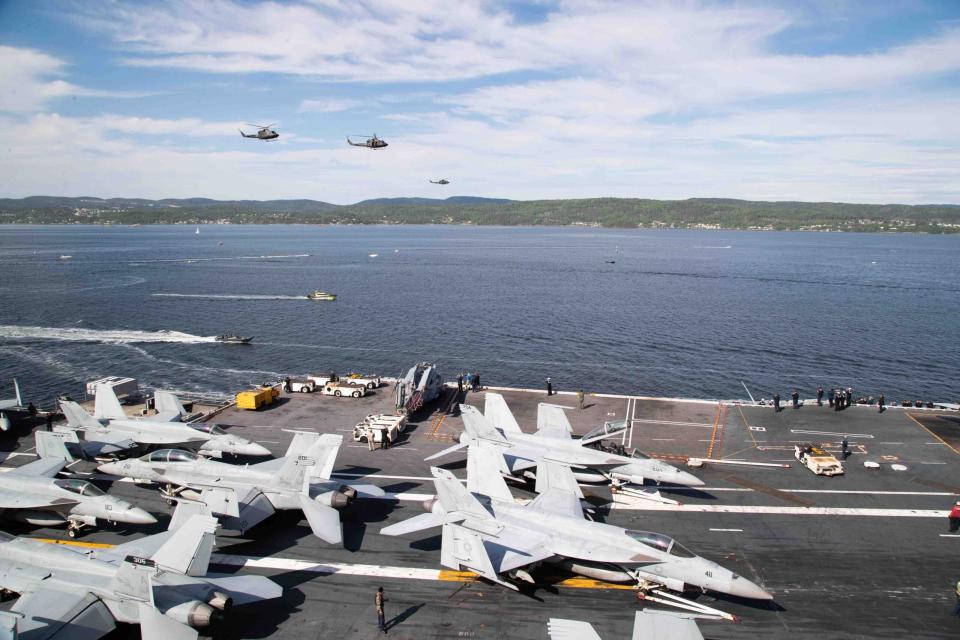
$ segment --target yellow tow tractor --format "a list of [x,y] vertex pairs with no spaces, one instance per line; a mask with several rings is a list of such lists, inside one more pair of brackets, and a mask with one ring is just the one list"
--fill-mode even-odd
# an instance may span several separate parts
[[843,475],[844,471],[841,463],[837,460],[835,456],[821,448],[808,443],[795,445],[795,458],[815,474],[828,476]]

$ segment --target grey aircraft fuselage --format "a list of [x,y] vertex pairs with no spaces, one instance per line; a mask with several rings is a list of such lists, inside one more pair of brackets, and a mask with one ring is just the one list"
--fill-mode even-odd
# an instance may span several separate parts
[[[604,483],[611,479],[642,484],[644,479],[692,487],[704,485],[703,481],[689,473],[652,458],[632,458],[584,446],[576,439],[562,440],[531,434],[498,430],[506,442],[487,439],[482,436],[477,438],[501,447],[501,452],[511,473],[519,477],[535,467],[542,459],[550,459],[585,468],[574,468],[573,473],[578,481],[588,483]],[[470,435],[465,431],[460,435],[460,444],[468,444],[472,441]]]
[[[584,519],[539,511],[533,514],[526,510],[527,506],[516,502],[476,495],[495,521],[522,537],[547,538],[546,546],[555,556],[550,562],[560,565],[573,573],[609,582],[636,583],[644,580],[661,584],[674,591],[683,591],[684,584],[744,598],[769,600],[773,597],[759,586],[712,561],[694,554],[668,536],[649,532],[634,531],[613,525]],[[423,503],[427,512],[443,514],[443,508],[437,498]]]
[[94,527],[97,519],[132,524],[151,524],[157,521],[151,514],[119,498],[106,494],[90,483],[82,480],[27,476],[6,473],[0,475],[0,500],[4,516],[31,524],[47,526],[69,522],[79,523]]
[[[259,470],[256,465],[233,465],[198,457],[192,460],[157,462],[148,460],[151,454],[138,458],[121,460],[100,465],[98,469],[104,473],[199,490],[210,487],[223,486],[239,489],[246,488],[264,493],[276,510],[301,509],[299,496],[304,490],[299,484],[285,483],[275,470],[271,471]],[[340,491],[342,482],[317,478],[312,478],[309,484],[309,495],[312,500],[336,508],[346,506],[351,496]]]

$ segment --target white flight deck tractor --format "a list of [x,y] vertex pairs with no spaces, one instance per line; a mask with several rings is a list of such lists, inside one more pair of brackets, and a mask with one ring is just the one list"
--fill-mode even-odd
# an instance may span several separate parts
[[795,445],[795,458],[815,474],[828,476],[843,475],[844,471],[841,463],[834,456],[823,449],[808,443]]
[[365,386],[341,382],[337,382],[329,381],[321,389],[321,393],[325,395],[332,395],[337,397],[346,396],[357,398],[364,396],[367,390]]
[[391,445],[396,441],[407,425],[406,416],[400,415],[371,414],[367,416],[353,428],[353,440],[357,442],[369,442],[371,438],[378,444],[385,440]]
[[308,378],[306,379],[298,379],[290,381],[290,392],[311,393],[317,390],[318,386],[314,380]]
[[371,390],[375,389],[381,386],[382,382],[381,377],[377,375],[364,375],[357,373],[350,373],[340,380],[352,384],[362,385]]

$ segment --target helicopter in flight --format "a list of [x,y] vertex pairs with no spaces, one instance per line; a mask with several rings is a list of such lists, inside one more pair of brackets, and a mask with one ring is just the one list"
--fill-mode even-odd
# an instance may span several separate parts
[[[378,149],[387,147],[389,143],[379,138],[374,133],[373,136],[367,139],[365,142],[359,143],[352,142],[349,136],[346,138],[349,145],[353,146],[370,148],[371,149]],[[361,135],[356,137],[362,137]]]
[[268,141],[273,140],[279,137],[279,133],[269,128],[275,125],[271,124],[266,126],[260,125],[248,124],[247,126],[250,126],[258,128],[257,132],[253,134],[247,134],[240,130],[241,135],[246,138],[253,138]]
[[432,184],[446,185],[451,183],[450,182],[450,181],[444,178],[439,179],[438,181],[430,180],[428,181]]

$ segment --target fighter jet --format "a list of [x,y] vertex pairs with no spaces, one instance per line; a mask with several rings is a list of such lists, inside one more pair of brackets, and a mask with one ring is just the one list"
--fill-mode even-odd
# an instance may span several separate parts
[[359,494],[375,497],[383,496],[384,492],[374,485],[346,484],[329,479],[343,436],[310,432],[294,432],[294,437],[284,457],[252,465],[231,465],[201,458],[190,452],[179,450],[158,450],[137,459],[128,459],[103,464],[98,469],[105,473],[160,483],[167,497],[183,496],[205,502],[213,513],[220,515],[225,528],[243,533],[279,510],[303,510],[314,535],[331,544],[342,543],[342,528],[337,508],[345,507]]
[[113,631],[118,623],[139,624],[144,640],[196,640],[199,628],[204,628],[229,611],[232,606],[281,597],[283,589],[267,577],[236,575],[225,577],[207,577],[217,520],[209,516],[192,515],[179,528],[105,549],[89,549],[49,544],[0,532],[0,588],[21,594],[10,610],[16,617],[16,631],[20,638],[73,638],[95,640]]
[[495,583],[517,590],[516,580],[535,583],[528,570],[546,561],[573,573],[608,582],[637,584],[647,599],[729,619],[731,615],[664,591],[682,592],[687,585],[749,599],[772,600],[772,596],[756,584],[686,549],[678,541],[659,533],[631,530],[585,518],[580,499],[572,487],[576,483],[569,468],[548,459],[539,463],[538,482],[544,485],[539,496],[525,506],[516,502],[499,472],[499,455],[486,444],[469,448],[467,488],[447,470],[431,467],[437,496],[423,503],[426,513],[384,528],[381,534],[394,536],[442,526],[441,565],[456,570],[470,570]]
[[0,399],[0,431],[8,431],[11,426],[11,421],[9,416],[4,412],[22,412],[28,409],[22,402],[21,393],[17,380],[13,378],[15,397],[10,399]]
[[82,455],[89,458],[107,456],[127,452],[142,445],[163,445],[168,446],[199,445],[199,450],[206,455],[221,457],[223,453],[251,456],[267,456],[271,453],[263,446],[236,435],[229,434],[215,425],[204,423],[192,425],[179,422],[182,406],[176,397],[161,391],[157,392],[157,406],[160,412],[155,416],[139,419],[126,416],[113,389],[106,385],[98,385],[96,391],[95,416],[91,416],[76,402],[61,400],[61,410],[67,418],[67,426],[59,425],[54,427],[55,431],[67,434],[66,441],[74,443],[82,450]]
[[442,178],[436,181],[432,180],[429,180],[430,183],[435,184],[442,185],[446,185],[450,184],[450,181],[446,179]]
[[0,474],[0,508],[6,518],[42,526],[55,526],[66,522],[68,535],[73,539],[86,527],[95,527],[98,519],[133,524],[151,524],[157,521],[151,514],[120,499],[106,494],[91,483],[82,480],[56,478],[57,474],[73,459],[57,434],[39,431],[35,434],[36,448],[39,459]]
[[[500,446],[509,473],[520,476],[531,475],[539,462],[545,459],[555,460],[575,467],[574,475],[580,482],[595,483],[610,483],[621,489],[625,483],[643,484],[644,479],[688,486],[703,486],[703,482],[691,474],[637,452],[631,457],[614,454],[584,446],[584,440],[573,440],[571,427],[562,407],[541,403],[538,408],[537,433],[530,434],[523,433],[501,394],[486,392],[485,413],[471,406],[460,404],[465,431],[460,435],[460,443],[426,458],[429,461],[464,448],[478,441],[496,442]],[[633,494],[660,500],[659,494],[638,491]]]

